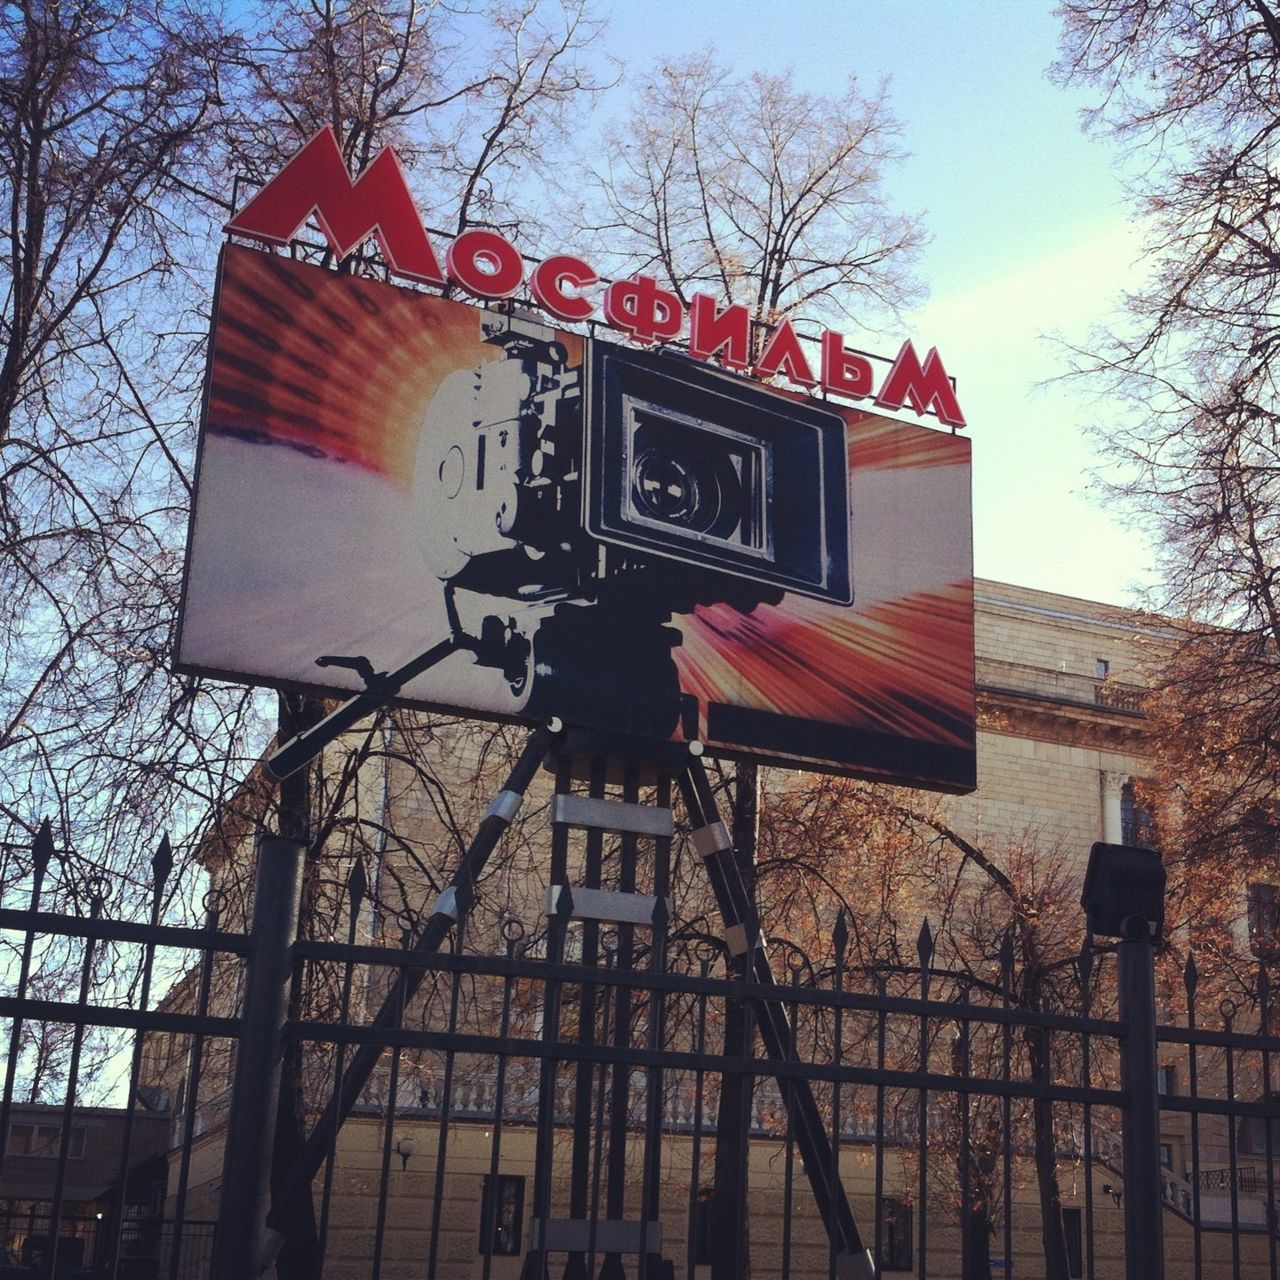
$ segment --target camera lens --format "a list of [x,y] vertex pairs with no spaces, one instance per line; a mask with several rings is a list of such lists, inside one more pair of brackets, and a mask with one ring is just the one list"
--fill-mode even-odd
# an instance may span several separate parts
[[738,545],[752,545],[756,537],[758,496],[753,455],[722,435],[696,430],[661,417],[639,414],[634,433],[631,475],[631,504],[638,516],[667,526]]
[[637,460],[634,483],[636,506],[651,518],[704,533],[714,525],[722,507],[720,484],[713,471],[704,467],[701,472],[690,465],[689,460],[651,451]]

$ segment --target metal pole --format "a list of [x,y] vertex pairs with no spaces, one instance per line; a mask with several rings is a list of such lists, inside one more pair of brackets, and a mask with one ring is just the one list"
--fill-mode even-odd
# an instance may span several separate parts
[[1128,1096],[1128,1104],[1122,1114],[1126,1280],[1164,1280],[1163,1209],[1159,1159],[1159,1113],[1153,941],[1149,922],[1141,916],[1128,916],[1122,923],[1123,937],[1118,946],[1119,1010],[1124,1029],[1120,1042],[1122,1087]]
[[291,981],[292,945],[297,934],[305,844],[301,841],[267,836],[260,841],[256,873],[254,909],[250,935],[242,1031],[239,1042],[224,1157],[222,1185],[212,1272],[212,1280],[250,1280],[263,1272],[262,1241],[270,1188],[271,1160],[280,1090],[280,1074]]
[[[560,733],[559,727],[534,730],[509,774],[504,789],[497,795],[478,828],[447,889],[441,894],[398,975],[370,1027],[377,1030],[397,1029],[427,972],[426,967],[411,967],[411,962],[433,956],[453,930],[460,915],[469,910],[471,892],[494,848],[519,811],[524,794]],[[330,1142],[355,1105],[385,1048],[381,1043],[365,1043],[356,1050],[320,1122],[314,1128],[298,1158],[277,1192],[269,1214],[268,1260],[273,1260],[283,1244],[294,1213],[311,1193],[311,1183],[326,1156]]]
[[[712,1225],[718,1243],[711,1266],[711,1280],[749,1280],[750,1264],[748,1217],[749,1165],[754,1079],[748,1075],[725,1071],[722,1076],[719,1107],[717,1112],[712,1211]],[[754,882],[759,820],[759,773],[756,764],[743,762],[736,765],[731,815],[732,855],[754,904]],[[723,1038],[725,1055],[749,1059],[754,1057],[755,1035],[750,1006],[744,998],[730,997],[725,1000]],[[748,980],[747,954],[730,959],[726,975],[740,981]]]
[[[754,900],[744,883],[735,859],[733,843],[719,818],[715,798],[701,760],[692,756],[679,782],[689,817],[696,829],[692,832],[693,845],[701,855],[726,931],[730,951],[740,950],[746,981],[755,983],[761,994],[750,1001],[767,1057],[777,1064],[785,1063],[790,1055],[790,1024],[767,959]],[[779,1070],[775,1076],[829,1242],[835,1247],[837,1275],[848,1280],[874,1280],[877,1268],[870,1252],[864,1245],[843,1186],[835,1168],[831,1142],[808,1081]]]

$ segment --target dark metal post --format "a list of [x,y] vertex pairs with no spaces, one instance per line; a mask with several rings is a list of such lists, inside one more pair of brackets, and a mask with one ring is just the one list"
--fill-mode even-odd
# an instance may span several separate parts
[[[520,809],[524,794],[561,731],[557,721],[555,726],[534,730],[482,821],[451,880],[411,947],[405,963],[369,1027],[382,1031],[398,1029],[405,1009],[409,1008],[428,970],[411,962],[434,956],[470,907],[472,891],[494,849]],[[307,1205],[313,1179],[323,1163],[333,1137],[353,1109],[383,1053],[385,1045],[376,1041],[363,1044],[355,1051],[327,1108],[286,1177],[279,1184],[268,1218],[270,1256],[274,1259],[288,1235],[294,1214]]]
[[213,1280],[250,1280],[263,1272],[263,1228],[269,1199],[272,1145],[275,1132],[292,966],[292,946],[297,932],[305,845],[302,841],[268,836],[260,841],[256,873],[254,909],[248,957],[242,1030],[238,1048],[223,1167],[223,1177],[212,1273]]
[[1122,1114],[1126,1280],[1163,1280],[1164,1273],[1162,1192],[1159,1159],[1159,1102],[1157,1088],[1157,1057],[1153,939],[1148,919],[1133,914],[1122,922],[1122,939],[1118,945],[1119,1007],[1124,1030],[1120,1043],[1122,1086],[1130,1101]]
[[[716,1130],[712,1227],[717,1243],[711,1267],[711,1280],[748,1280],[750,1269],[748,1213],[749,1166],[754,1078],[726,1070],[722,1075]],[[759,820],[759,771],[755,763],[740,763],[736,766],[731,811],[732,854],[754,907],[755,861]],[[725,1055],[748,1059],[754,1057],[755,1033],[751,1007],[744,998],[726,997],[724,1011],[723,1050]],[[748,981],[750,954],[727,960],[726,977]]]

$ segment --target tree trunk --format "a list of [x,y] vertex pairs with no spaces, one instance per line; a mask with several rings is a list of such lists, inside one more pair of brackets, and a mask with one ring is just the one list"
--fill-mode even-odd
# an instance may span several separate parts
[[991,1270],[990,1243],[992,1231],[992,1225],[984,1205],[971,1205],[968,1219],[962,1270],[963,1280],[990,1280]]
[[[1040,1205],[1042,1244],[1045,1261],[1045,1280],[1069,1280],[1060,1190],[1056,1170],[1056,1136],[1052,1102],[1037,1098],[1033,1104],[1034,1150]],[[1027,1028],[1026,1038],[1029,1054],[1030,1076],[1033,1083],[1048,1084],[1051,1076],[1048,1034],[1036,1028]]]

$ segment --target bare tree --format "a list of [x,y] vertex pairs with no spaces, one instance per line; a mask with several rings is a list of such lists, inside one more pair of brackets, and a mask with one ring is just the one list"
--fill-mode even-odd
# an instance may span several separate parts
[[130,851],[167,824],[184,825],[212,803],[242,765],[235,760],[252,700],[241,691],[214,692],[169,677],[165,669],[181,559],[181,534],[189,487],[192,409],[200,378],[198,327],[188,323],[187,267],[211,225],[198,191],[219,106],[225,58],[235,43],[203,9],[145,2],[127,7],[75,0],[7,6],[0,19],[0,188],[4,194],[0,321],[0,592],[7,604],[0,627],[0,660],[6,674],[0,694],[0,810],[8,827],[28,834],[44,812],[55,818],[64,845],[94,862],[112,858],[126,888],[132,875]]
[[0,162],[8,198],[4,231],[6,299],[0,322],[0,442],[28,433],[39,419],[56,413],[67,431],[69,411],[93,408],[70,398],[103,371],[102,347],[121,337],[120,321],[139,280],[173,269],[174,193],[181,189],[190,165],[189,153],[207,132],[218,91],[218,62],[226,42],[218,29],[195,13],[165,12],[153,4],[119,7],[84,2],[10,6],[0,21],[7,73],[0,83]]
[[[1150,530],[1159,549],[1164,582],[1156,603],[1179,618],[1177,652],[1163,667],[1164,696],[1156,702],[1166,774],[1183,812],[1223,834],[1253,808],[1275,813],[1274,758],[1280,735],[1280,598],[1277,594],[1277,558],[1280,554],[1280,465],[1276,437],[1277,281],[1277,161],[1279,140],[1280,10],[1269,0],[1070,0],[1065,5],[1060,79],[1096,88],[1100,104],[1086,116],[1086,126],[1126,147],[1131,200],[1147,231],[1148,280],[1125,300],[1126,321],[1075,353],[1075,368],[1105,394],[1109,415],[1099,434],[1115,462],[1110,493]],[[1187,844],[1213,834],[1203,827]]]
[[924,238],[917,220],[893,210],[882,186],[887,169],[902,156],[884,85],[867,97],[852,78],[844,94],[828,97],[800,90],[792,76],[733,75],[706,53],[656,67],[638,87],[635,108],[611,136],[607,164],[596,174],[602,213],[585,217],[601,236],[601,262],[610,254],[619,275],[638,269],[657,276],[685,302],[695,290],[747,306],[757,321],[772,322],[786,313],[847,318],[867,329],[920,297],[910,269]]
[[391,143],[415,184],[419,204],[432,220],[458,231],[475,223],[527,232],[536,224],[529,185],[556,168],[573,115],[600,86],[583,54],[604,25],[592,16],[588,0],[509,0],[477,10],[385,0],[278,0],[247,35],[241,65],[248,82],[248,110],[228,123],[228,142],[238,171],[251,183],[263,183],[310,135],[330,125],[352,170],[364,168],[380,147]]

